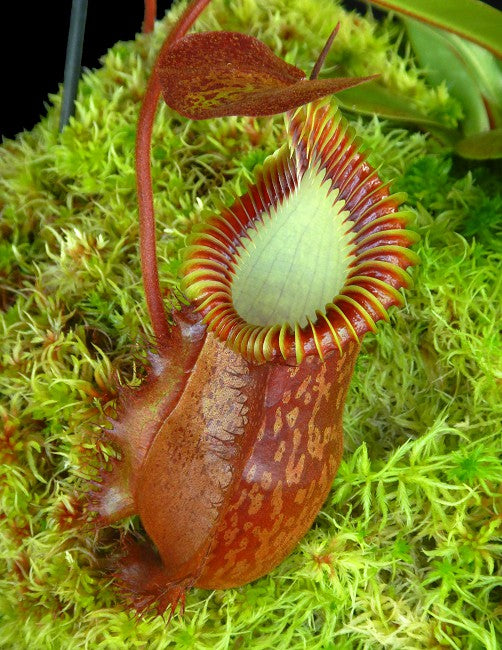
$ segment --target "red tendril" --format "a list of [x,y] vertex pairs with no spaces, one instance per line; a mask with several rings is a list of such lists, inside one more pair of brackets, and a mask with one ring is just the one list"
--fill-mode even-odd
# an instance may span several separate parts
[[157,4],[156,0],[145,0],[144,7],[143,33],[151,33],[153,30],[156,17],[157,9]]
[[[164,52],[177,40],[185,35],[205,7],[209,4],[210,0],[194,0],[188,6],[164,42],[155,64],[147,86],[139,117],[136,141],[136,172],[140,231],[140,253],[143,282],[149,314],[155,336],[159,345],[167,341],[169,330],[160,289],[156,251],[155,217],[153,202],[153,193],[150,163],[151,138],[154,120],[161,91],[157,71],[157,62]],[[151,0],[145,0],[145,19],[144,30],[148,31],[150,15],[155,2]]]

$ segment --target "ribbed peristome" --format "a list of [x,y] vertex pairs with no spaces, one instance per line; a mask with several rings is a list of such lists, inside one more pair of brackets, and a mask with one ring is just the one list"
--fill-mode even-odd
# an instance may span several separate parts
[[[189,299],[196,304],[210,330],[247,359],[258,362],[284,359],[290,363],[300,363],[306,355],[318,354],[321,359],[334,350],[342,351],[350,340],[360,341],[366,332],[374,331],[377,320],[388,319],[387,308],[403,303],[401,288],[410,286],[411,278],[405,270],[419,260],[408,247],[417,241],[417,234],[405,229],[410,213],[398,210],[405,196],[392,193],[367,162],[353,131],[334,106],[322,99],[286,115],[287,143],[265,161],[257,173],[256,182],[229,208],[209,218],[192,238],[185,252],[182,270],[182,286]],[[303,267],[293,283],[288,272],[283,275],[285,283],[276,290],[277,298],[267,295],[267,277],[272,286],[281,281],[277,259],[284,250],[286,270],[294,267],[296,250],[301,251],[302,241],[312,253],[312,264]],[[320,229],[318,252],[326,268],[326,278],[319,278],[314,237],[305,227],[307,217],[315,228],[316,218],[324,219],[324,230]],[[288,291],[297,311],[302,299],[309,307],[300,318],[279,317],[275,323],[271,310],[276,299],[278,313],[287,310]],[[289,218],[303,219],[299,227],[305,235],[295,243],[286,238]],[[262,256],[271,251],[265,272],[260,258],[253,268],[248,268],[257,249]],[[268,310],[266,315],[258,314],[253,320],[253,305],[261,302]],[[335,261],[331,266],[326,250],[335,235],[339,239],[332,248]],[[246,289],[256,293],[246,308]],[[283,219],[284,223],[274,229],[273,219]],[[311,215],[313,198],[320,208]],[[259,287],[253,285],[253,271],[258,277]],[[301,204],[303,194],[308,197],[309,205]],[[246,313],[247,320],[239,313],[238,304]],[[281,236],[289,245],[281,249]],[[274,239],[266,240],[268,230]]]

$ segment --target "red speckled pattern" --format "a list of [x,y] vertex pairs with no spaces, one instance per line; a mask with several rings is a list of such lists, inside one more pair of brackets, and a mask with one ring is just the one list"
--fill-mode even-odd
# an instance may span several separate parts
[[139,471],[135,499],[137,511],[147,532],[158,548],[165,570],[172,578],[198,574],[236,481],[242,474],[245,459],[250,455],[264,412],[263,394],[269,368],[248,363],[209,333],[193,369],[187,377],[184,391],[170,415],[161,426]]
[[328,494],[343,453],[342,412],[359,347],[354,343],[350,343],[341,357],[339,353],[332,354],[323,364],[317,357],[309,357],[300,366],[270,365],[266,388],[264,418],[241,478],[233,490],[233,494],[214,539],[208,559],[196,584],[206,588],[224,588],[244,584],[269,572],[289,554],[310,527]]
[[[335,351],[323,362],[316,356],[308,357],[298,366],[281,363],[256,364],[245,360],[210,333],[205,335],[199,316],[190,308],[185,308],[173,327],[172,341],[180,343],[181,330],[186,341],[179,347],[178,368],[175,349],[153,357],[154,366],[145,384],[133,394],[109,437],[119,447],[126,462],[118,462],[111,473],[104,472],[102,490],[93,495],[101,509],[101,522],[114,521],[123,515],[123,499],[127,499],[127,515],[138,513],[149,537],[156,546],[136,543],[129,536],[124,540],[125,554],[115,575],[122,590],[138,611],[156,602],[159,611],[183,601],[184,593],[194,584],[209,588],[222,588],[247,583],[272,569],[289,553],[308,530],[328,493],[343,451],[342,418],[343,407],[359,346],[351,341],[341,355]],[[142,453],[134,455],[130,446],[140,439]],[[163,385],[167,391],[159,401]]]
[[346,78],[339,77],[319,80],[307,80],[303,71],[277,57],[263,42],[251,36],[237,32],[218,31],[190,34],[179,40],[160,55],[157,68],[164,98],[167,104],[183,116],[193,119],[203,119],[233,115],[259,116],[278,114],[323,97],[360,84],[374,77]]

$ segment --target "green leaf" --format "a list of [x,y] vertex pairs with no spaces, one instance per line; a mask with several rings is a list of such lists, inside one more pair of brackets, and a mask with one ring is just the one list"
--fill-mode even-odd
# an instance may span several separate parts
[[370,3],[388,10],[393,10],[461,36],[487,49],[500,59],[502,59],[502,12],[476,0],[369,0]]
[[446,33],[432,28],[410,19],[403,19],[414,51],[420,64],[424,68],[431,83],[439,85],[445,80],[449,93],[460,102],[464,111],[463,130],[466,137],[475,133],[489,130],[490,126],[489,117],[476,78],[470,69],[465,66],[463,58],[457,50],[454,44],[450,42]]
[[[462,123],[464,138],[451,139],[450,144],[458,155],[472,159],[492,159],[502,157],[502,131],[500,127],[502,123],[502,72],[498,62],[484,49],[459,37],[441,30],[435,29],[406,18],[403,19],[416,55],[422,67],[426,68],[427,76],[431,82],[437,84],[445,81],[451,95],[461,103],[465,116]],[[431,131],[440,137],[446,135],[446,131],[436,132],[434,126]]]
[[454,46],[466,69],[476,81],[486,107],[492,129],[502,127],[502,70],[501,63],[494,58],[491,53],[477,45],[455,35],[443,32],[448,41]]
[[470,136],[459,141],[454,148],[455,152],[462,157],[467,158],[480,160],[502,158],[502,127]]
[[371,81],[363,85],[345,90],[337,94],[337,101],[342,108],[362,114],[372,115],[376,113],[381,117],[413,124],[426,129],[434,128],[447,130],[444,125],[420,112],[415,106],[410,98],[390,90],[376,81]]

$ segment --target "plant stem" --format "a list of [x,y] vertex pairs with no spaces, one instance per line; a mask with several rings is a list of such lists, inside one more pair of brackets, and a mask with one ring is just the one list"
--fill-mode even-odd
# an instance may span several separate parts
[[153,30],[157,12],[157,4],[156,0],[145,0],[144,6],[145,6],[143,26],[143,33],[151,33]]
[[166,39],[159,54],[147,86],[140,113],[137,130],[136,145],[136,172],[140,230],[140,251],[142,275],[148,310],[153,330],[159,346],[166,342],[169,332],[169,328],[165,313],[159,282],[156,246],[155,219],[153,200],[153,193],[150,163],[150,154],[153,125],[161,89],[157,73],[157,63],[161,55],[177,40],[185,35],[205,7],[209,4],[210,0],[194,0],[186,9]]

